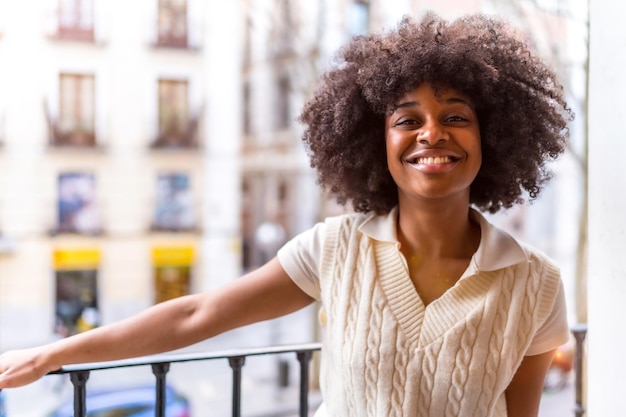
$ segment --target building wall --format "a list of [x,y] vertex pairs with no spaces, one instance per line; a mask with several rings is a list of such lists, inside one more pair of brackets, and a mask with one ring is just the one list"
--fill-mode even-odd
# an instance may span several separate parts
[[626,234],[626,197],[622,190],[626,174],[626,166],[618,160],[626,150],[626,144],[623,123],[626,113],[620,95],[626,88],[623,72],[626,59],[623,49],[626,44],[626,33],[623,29],[623,15],[626,10],[626,4],[595,0],[590,3],[590,30],[589,135],[589,209],[588,308],[589,312],[587,344],[588,359],[587,372],[587,416],[618,415],[624,412],[623,389],[626,384],[626,359],[623,353],[626,342],[623,318],[626,313],[626,263],[624,255],[624,246]]
[[[210,10],[197,0],[189,1],[189,11],[195,15],[189,22],[190,49],[159,48],[155,44],[156,2],[95,1],[96,41],[87,43],[56,39],[55,1],[40,0],[26,3],[3,3],[0,43],[0,86],[1,91],[0,114],[4,123],[0,153],[0,229],[7,247],[0,257],[0,350],[44,341],[53,337],[55,294],[55,268],[53,256],[55,250],[94,249],[100,253],[97,264],[98,296],[102,324],[116,320],[154,304],[154,248],[193,248],[191,292],[204,290],[215,280],[233,279],[238,272],[237,217],[227,218],[236,200],[225,198],[225,191],[233,193],[232,182],[212,181],[215,166],[224,162],[221,142],[227,141],[231,160],[239,142],[237,130],[218,138],[219,130],[205,123],[215,112],[220,106],[207,106],[212,74],[223,78],[223,73],[214,74],[207,67],[226,62],[226,58],[213,56],[216,33],[206,30]],[[44,103],[53,115],[58,109],[58,77],[60,72],[89,72],[95,75],[95,101],[97,146],[90,149],[64,149],[50,146]],[[155,149],[149,147],[157,132],[157,81],[161,76],[188,79],[190,112],[201,112],[201,144],[198,148],[177,150]],[[57,175],[72,171],[93,172],[96,183],[96,201],[103,231],[94,235],[55,233],[57,210]],[[157,232],[150,230],[154,217],[157,175],[181,171],[189,176],[194,217],[194,230],[180,232]],[[216,224],[227,231],[216,236],[206,237]],[[213,245],[213,259],[201,256],[208,245]],[[239,176],[236,170],[228,176],[235,182]],[[211,267],[210,262],[221,263],[219,268]],[[230,205],[225,210],[222,200]]]
[[[211,290],[241,275],[243,250],[264,220],[279,221],[290,238],[315,222],[342,209],[322,197],[300,141],[301,127],[295,119],[333,53],[354,32],[353,0],[313,2],[258,1],[208,2],[189,0],[189,32],[191,49],[156,48],[156,1],[131,2],[95,0],[95,42],[88,44],[55,40],[55,0],[39,0],[26,3],[0,3],[0,61],[12,65],[0,65],[0,206],[0,228],[5,239],[0,244],[5,250],[0,255],[0,350],[50,338],[54,312],[54,269],[52,254],[55,249],[96,248],[101,252],[98,267],[99,291],[103,323],[116,320],[153,304],[154,263],[150,250],[161,246],[192,247],[196,255],[193,261],[191,291]],[[89,71],[96,74],[96,119],[99,147],[89,150],[62,150],[49,147],[43,99],[53,112],[59,96],[57,78],[60,71]],[[148,146],[156,133],[157,111],[156,81],[160,77],[188,78],[190,107],[201,115],[201,147],[191,150],[154,150]],[[95,172],[104,234],[96,236],[50,235],[56,216],[56,175],[66,170],[89,170]],[[562,242],[572,242],[572,222],[577,213],[570,198],[549,199],[496,221],[506,225],[526,224],[516,234],[547,251],[570,272],[572,248]],[[153,216],[155,175],[175,171],[187,172],[190,178],[197,229],[186,233],[157,233],[149,231]],[[394,26],[403,14],[420,15],[431,9],[449,18],[480,10],[518,17],[517,2],[430,2],[410,0],[391,2],[371,0],[366,31],[375,31]],[[561,23],[541,20],[524,9],[523,19],[539,40],[552,36],[559,45],[567,43],[557,37]],[[287,74],[291,83],[287,98],[290,120],[286,126],[276,127],[279,98],[276,77]],[[577,183],[564,188],[557,185],[559,195],[575,195]],[[261,261],[258,244],[248,267],[254,267]],[[565,205],[568,216],[558,215],[559,225],[554,227],[556,214]],[[289,5],[291,28],[281,18]],[[17,331],[26,324],[35,331],[28,335]],[[243,99],[244,84],[249,87],[249,103]],[[249,116],[249,131],[243,131],[246,110]],[[563,177],[570,178],[571,167],[565,167]],[[242,181],[251,185],[242,195]],[[550,45],[540,44],[544,51],[550,52]]]

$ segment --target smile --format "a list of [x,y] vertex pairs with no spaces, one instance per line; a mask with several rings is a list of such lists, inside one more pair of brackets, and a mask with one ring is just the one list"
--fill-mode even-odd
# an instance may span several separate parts
[[424,173],[430,173],[434,174],[447,172],[453,169],[462,158],[455,155],[443,155],[420,156],[416,155],[406,160],[406,163],[413,168]]
[[406,162],[412,165],[441,165],[450,164],[455,162],[459,160],[460,158],[454,156],[448,155],[440,155],[436,156],[419,156],[407,159]]
[[417,158],[417,159],[414,163],[420,164],[423,165],[429,165],[444,164],[453,162],[453,158],[452,158],[448,156],[439,156],[437,157],[427,157]]

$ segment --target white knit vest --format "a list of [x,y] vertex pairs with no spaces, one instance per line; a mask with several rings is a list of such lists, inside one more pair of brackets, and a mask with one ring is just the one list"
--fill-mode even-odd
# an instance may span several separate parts
[[548,259],[530,248],[524,248],[528,256],[527,261],[493,271],[479,271],[474,263],[470,263],[468,271],[448,292],[425,307],[411,283],[404,260],[396,244],[372,239],[357,230],[364,218],[360,214],[329,218],[321,262],[321,285],[323,347],[321,375],[320,379],[327,417],[496,417],[507,416],[504,392],[521,362],[534,334],[550,313],[558,289],[560,278],[558,270]]

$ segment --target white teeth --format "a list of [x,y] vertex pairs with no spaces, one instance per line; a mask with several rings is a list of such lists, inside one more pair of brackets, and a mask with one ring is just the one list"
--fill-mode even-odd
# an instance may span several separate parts
[[418,158],[417,161],[418,164],[424,164],[429,165],[438,164],[442,164],[451,162],[451,158],[447,156],[442,156],[444,157],[430,157]]

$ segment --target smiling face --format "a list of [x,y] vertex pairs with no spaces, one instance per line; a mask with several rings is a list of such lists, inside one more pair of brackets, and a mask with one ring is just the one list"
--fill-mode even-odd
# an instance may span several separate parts
[[389,170],[398,188],[399,202],[443,202],[455,200],[469,204],[469,188],[481,166],[481,150],[479,124],[472,102],[466,97],[452,89],[442,88],[436,91],[428,84],[424,84],[400,98],[386,119],[386,138],[387,160]]

